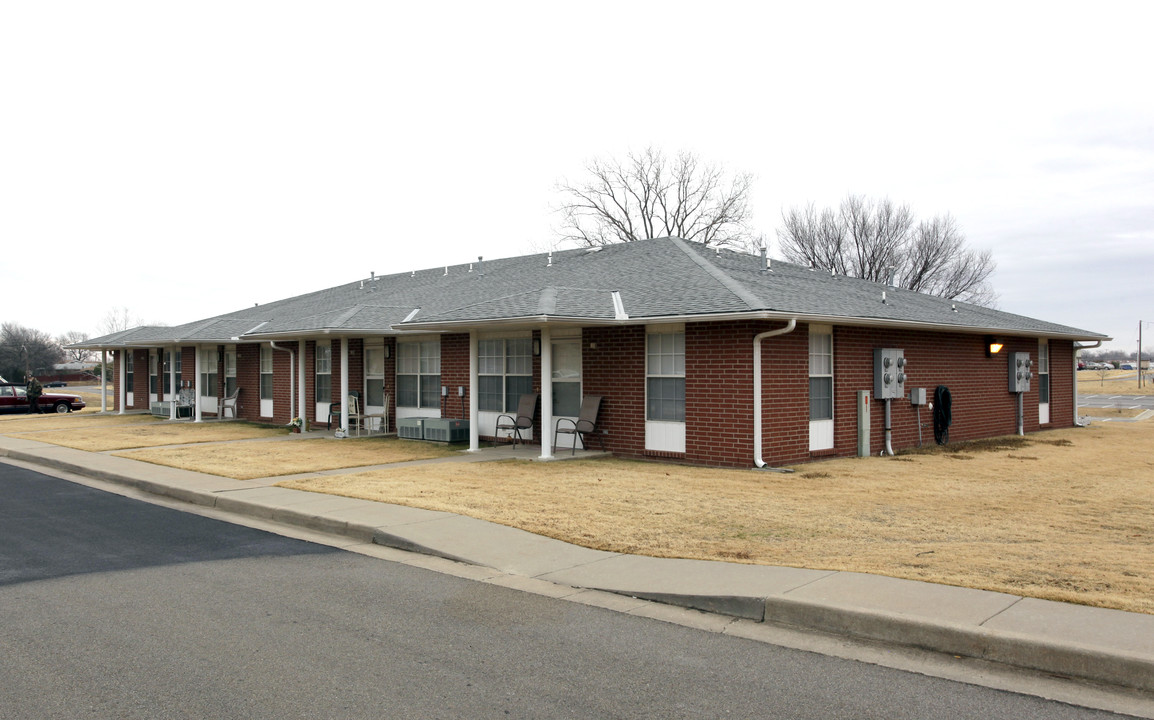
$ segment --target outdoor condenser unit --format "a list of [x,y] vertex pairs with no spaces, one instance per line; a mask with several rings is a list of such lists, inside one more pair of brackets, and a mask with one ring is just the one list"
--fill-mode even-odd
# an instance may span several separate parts
[[398,437],[412,439],[423,439],[423,425],[426,418],[401,418],[397,420],[397,427]]
[[457,419],[428,418],[424,420],[423,435],[424,440],[450,443],[466,442],[469,437],[469,421]]

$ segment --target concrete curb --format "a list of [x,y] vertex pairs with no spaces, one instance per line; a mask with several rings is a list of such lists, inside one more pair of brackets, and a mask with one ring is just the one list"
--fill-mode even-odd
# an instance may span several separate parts
[[[495,526],[497,541],[516,540],[532,558],[475,554],[475,548],[465,545],[456,553],[451,546],[463,541],[461,536],[445,538],[434,533],[447,524],[478,532],[473,518],[424,510],[398,519],[375,518],[382,524],[364,521],[378,512],[363,509],[381,504],[349,499],[344,510],[310,511],[315,494],[280,488],[259,488],[238,481],[192,473],[180,476],[181,485],[91,466],[47,453],[0,447],[0,457],[80,475],[182,502],[415,553],[434,556],[584,590],[599,590],[720,615],[997,662],[1005,665],[1154,693],[1154,653],[1137,653],[1060,638],[1057,630],[1047,628],[1048,635],[1037,635],[952,620],[884,609],[832,602],[823,597],[790,597],[788,593],[809,591],[825,580],[800,578],[758,594],[754,584],[727,585],[728,591],[713,582],[697,583],[698,587],[717,587],[721,592],[677,592],[667,579],[682,577],[678,563],[697,562],[645,558],[664,570],[659,581],[641,574],[628,575],[626,581],[610,579],[596,562],[583,562],[563,553],[545,563],[536,559],[541,552],[539,535],[519,540],[525,531]],[[1124,625],[1144,631],[1150,618],[1141,615],[1138,622]],[[552,540],[571,555],[578,547]],[[636,562],[635,556],[617,556],[612,562]],[[777,568],[777,572],[818,573],[790,568]],[[541,571],[535,565],[554,564],[553,570]],[[1022,599],[1004,595],[1009,606]],[[585,554],[615,555],[579,548]],[[149,472],[163,474],[163,468],[149,466]],[[733,594],[747,587],[755,592],[748,594]],[[356,519],[342,519],[341,511]],[[333,499],[330,509],[342,504]],[[482,537],[491,534],[481,527]]]
[[963,625],[939,620],[933,621],[896,613],[809,601],[799,601],[786,597],[766,598],[764,620],[801,628],[986,660],[1016,667],[1154,692],[1154,658],[1117,651],[1108,652],[1074,642],[1055,642],[1019,633]]

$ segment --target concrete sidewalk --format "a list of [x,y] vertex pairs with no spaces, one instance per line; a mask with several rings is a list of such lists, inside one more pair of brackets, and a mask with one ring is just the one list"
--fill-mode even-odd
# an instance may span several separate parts
[[[854,573],[635,556],[592,550],[465,516],[274,487],[267,481],[240,481],[0,435],[0,456],[130,487],[175,500],[494,569],[563,586],[599,590],[730,616],[946,653],[1149,692],[1154,691],[1154,616],[1018,597],[1013,595]],[[456,461],[486,460],[506,453],[500,452]]]

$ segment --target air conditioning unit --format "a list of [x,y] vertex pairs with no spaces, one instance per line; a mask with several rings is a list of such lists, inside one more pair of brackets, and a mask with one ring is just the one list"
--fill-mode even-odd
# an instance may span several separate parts
[[424,440],[449,443],[457,443],[469,441],[469,420],[464,420],[433,418],[428,418],[424,420],[423,432]]
[[418,440],[423,439],[423,425],[426,419],[424,418],[401,418],[397,420],[397,432],[399,438],[416,439]]

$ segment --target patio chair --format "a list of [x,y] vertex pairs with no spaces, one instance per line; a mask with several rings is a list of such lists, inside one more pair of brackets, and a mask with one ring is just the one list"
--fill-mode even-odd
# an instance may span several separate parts
[[232,416],[235,420],[238,417],[237,410],[238,397],[242,389],[238,387],[229,395],[223,399],[220,409],[219,417],[224,418],[231,410]]
[[518,405],[518,409],[515,415],[505,414],[498,416],[494,433],[494,441],[492,445],[496,446],[500,431],[509,431],[509,437],[513,438],[513,445],[515,449],[518,439],[524,445],[524,440],[521,436],[521,430],[532,429],[537,413],[539,401],[539,394],[535,393],[521,394]]
[[[557,434],[564,434],[573,435],[572,452],[574,456],[578,437],[585,449],[589,446],[585,438],[585,434],[593,434],[597,439],[602,450],[606,449],[601,435],[598,431],[598,425],[599,413],[602,401],[602,396],[585,396],[582,401],[579,416],[576,421],[564,417],[556,419],[553,445],[557,448]],[[561,423],[569,423],[568,427],[563,427]]]
[[[338,418],[338,424],[342,411],[341,403],[330,403],[327,423],[326,428],[331,430],[331,424],[334,417]],[[359,411],[360,391],[350,391],[348,399],[351,400],[355,399],[356,403],[350,403],[350,421]]]

